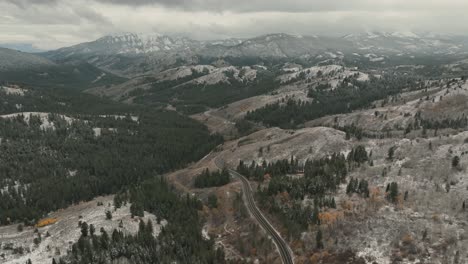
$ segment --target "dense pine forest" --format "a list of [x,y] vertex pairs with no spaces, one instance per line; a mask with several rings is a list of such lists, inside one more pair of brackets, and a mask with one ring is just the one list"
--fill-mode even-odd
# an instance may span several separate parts
[[[175,169],[202,157],[221,141],[220,137],[210,135],[204,126],[174,112],[161,110],[149,109],[145,112],[138,107],[132,108],[123,105],[121,109],[129,111],[126,116],[105,116],[116,104],[86,95],[76,98],[69,95],[63,99],[68,100],[63,107],[46,104],[53,101],[58,97],[49,98],[45,92],[42,97],[35,97],[5,96],[1,100],[11,100],[10,105],[19,101],[23,102],[24,108],[30,111],[50,111],[54,109],[65,111],[43,116],[24,114],[9,118],[0,118],[1,149],[0,154],[0,182],[2,190],[0,197],[0,222],[4,224],[21,221],[32,223],[48,212],[101,195],[115,193],[126,187]],[[102,105],[88,104],[104,102]]]
[[[145,109],[136,105],[128,105],[119,103],[106,99],[80,92],[76,90],[59,88],[22,86],[26,92],[22,95],[12,94],[8,94],[0,88],[0,114],[7,114],[19,112],[48,112],[66,114],[87,114],[91,115],[96,114],[119,114],[132,113],[137,114],[140,112],[145,112]],[[0,86],[5,84],[0,81]]]
[[225,185],[229,183],[230,181],[230,175],[227,169],[225,167],[223,170],[219,171],[211,172],[207,169],[201,174],[196,176],[195,179],[194,183],[194,187],[199,188],[216,187]]
[[157,238],[152,236],[152,223],[141,223],[139,232],[135,236],[125,235],[116,229],[109,234],[104,230],[99,231],[82,224],[82,236],[66,257],[54,259],[54,263],[101,263],[106,260],[116,260],[125,258],[133,263],[224,263],[224,252],[220,249],[215,249],[213,241],[204,239],[201,234],[202,220],[198,214],[203,204],[196,198],[182,197],[159,175],[185,166],[189,162],[199,160],[223,140],[220,136],[210,134],[205,126],[173,111],[143,106],[131,106],[76,92],[57,89],[38,89],[28,88],[24,95],[7,94],[2,91],[0,109],[0,167],[0,224],[20,223],[24,225],[32,225],[52,211],[102,195],[118,193],[115,200],[117,207],[128,201],[132,203],[131,210],[133,217],[142,216],[144,211],[152,212],[168,222]]

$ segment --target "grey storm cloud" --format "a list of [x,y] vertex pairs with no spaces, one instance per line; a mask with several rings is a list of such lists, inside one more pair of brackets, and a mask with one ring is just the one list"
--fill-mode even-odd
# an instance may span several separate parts
[[[184,10],[197,11],[210,11],[221,12],[225,11],[238,12],[320,12],[343,11],[361,11],[365,12],[374,11],[407,11],[411,10],[416,11],[432,10],[434,13],[443,9],[454,9],[462,7],[468,7],[467,1],[463,0],[439,0],[435,1],[419,0],[316,0],[95,0],[103,3],[133,6],[145,6],[156,5]],[[53,2],[55,0],[48,0]],[[46,2],[47,0],[41,0]]]
[[[196,11],[207,11],[222,12],[226,11],[235,12],[320,12],[343,11],[364,11],[362,12],[390,10],[395,11],[418,11],[431,10],[435,12],[445,9],[451,9],[455,10],[461,7],[468,7],[467,1],[463,0],[440,0],[436,1],[416,0],[409,1],[403,0],[235,0],[237,1],[229,0],[89,0],[89,2],[98,2],[113,5],[136,6],[151,6],[153,5],[183,10]],[[71,2],[71,0],[6,0],[6,1],[19,6],[24,7],[31,5],[53,5],[62,2],[62,3]]]
[[371,30],[390,31],[429,31],[437,33],[466,34],[468,1],[464,0],[290,0],[105,0],[0,0],[0,43],[28,43],[44,49],[50,49],[92,40],[107,34],[123,32],[161,33],[172,35],[183,35],[199,39],[214,39],[232,37],[251,37],[263,34],[279,32],[295,34],[341,35]]
[[96,0],[105,3],[133,6],[158,5],[170,8],[176,8],[184,10],[201,11],[212,11],[221,12],[225,11],[238,12],[266,12],[270,11],[277,12],[317,12],[326,11],[349,10],[360,10],[373,9],[375,5],[377,1],[359,0],[293,0],[239,0],[235,1],[231,0],[133,0]]
[[48,5],[55,4],[60,0],[4,0],[8,3],[13,4],[17,6],[22,8],[26,8],[32,5]]

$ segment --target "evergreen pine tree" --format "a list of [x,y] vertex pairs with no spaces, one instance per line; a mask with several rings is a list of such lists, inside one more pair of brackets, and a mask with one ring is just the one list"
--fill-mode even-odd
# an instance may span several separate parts
[[317,249],[323,249],[322,232],[320,228],[319,228],[316,235],[316,245]]

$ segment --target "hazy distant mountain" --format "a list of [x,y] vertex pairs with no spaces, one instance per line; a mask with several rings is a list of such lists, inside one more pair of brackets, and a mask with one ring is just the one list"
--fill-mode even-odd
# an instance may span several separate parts
[[404,53],[415,53],[419,54],[423,53],[432,54],[451,54],[459,52],[463,52],[467,50],[467,44],[452,36],[444,36],[431,33],[422,34],[418,34],[411,32],[368,32],[361,34],[352,34],[342,37],[354,43],[355,47],[363,52],[367,51],[378,52],[387,52],[399,54]]
[[10,70],[17,69],[21,69],[38,67],[47,66],[51,66],[55,64],[49,60],[40,56],[35,55],[28,53],[22,52],[15,50],[4,48],[0,48],[0,71]]
[[0,80],[4,81],[29,85],[51,87],[60,87],[78,89],[86,89],[91,87],[123,82],[125,79],[104,71],[86,62],[81,62],[71,63],[64,65],[53,62],[43,57],[33,54],[18,51],[4,48],[0,48]]
[[303,36],[284,34],[271,34],[248,39],[232,39],[212,41],[199,41],[181,37],[173,37],[157,34],[142,34],[128,33],[103,37],[94,41],[43,53],[44,56],[55,61],[66,61],[83,60],[96,66],[119,75],[132,76],[150,72],[156,72],[183,65],[204,64],[223,59],[228,59],[238,62],[247,60],[254,64],[261,60],[275,59],[279,60],[298,59],[305,60],[314,63],[329,60],[357,59],[374,63],[383,63],[390,56],[402,56],[406,58],[430,54],[447,55],[467,52],[467,40],[450,36],[440,36],[428,33],[424,34],[416,34],[412,32],[367,32],[362,34],[352,34],[341,37]]
[[31,44],[27,43],[1,43],[0,46],[0,48],[6,48],[20,51],[24,52],[33,53],[44,52],[44,50],[39,49],[35,47]]

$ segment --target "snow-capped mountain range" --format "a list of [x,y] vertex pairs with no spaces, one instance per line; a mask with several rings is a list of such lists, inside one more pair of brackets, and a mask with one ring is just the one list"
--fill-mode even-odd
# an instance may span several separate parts
[[315,63],[328,60],[342,60],[346,58],[356,59],[360,58],[369,62],[384,63],[385,59],[392,56],[409,57],[425,55],[442,55],[467,54],[468,48],[468,42],[466,38],[450,36],[441,36],[429,33],[421,34],[410,32],[366,32],[362,34],[352,34],[341,37],[309,36],[291,35],[282,33],[278,34],[270,34],[247,39],[232,39],[208,41],[195,40],[184,37],[174,37],[158,34],[144,34],[128,33],[106,36],[93,41],[42,53],[45,57],[55,61],[84,60],[96,66],[121,75],[131,76],[147,72],[160,71],[180,65],[191,65],[229,59],[283,59],[300,59]]

